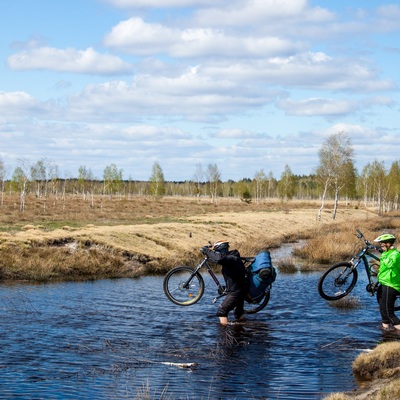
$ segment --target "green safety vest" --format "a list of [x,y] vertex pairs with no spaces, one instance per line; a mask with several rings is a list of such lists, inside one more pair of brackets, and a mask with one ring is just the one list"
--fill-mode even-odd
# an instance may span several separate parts
[[378,276],[378,281],[382,284],[393,288],[400,292],[400,253],[396,248],[383,252],[380,258],[380,266]]

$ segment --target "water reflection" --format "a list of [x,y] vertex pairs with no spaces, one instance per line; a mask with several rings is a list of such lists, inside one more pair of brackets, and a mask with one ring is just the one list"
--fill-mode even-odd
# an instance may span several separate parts
[[[354,310],[341,310],[331,307],[319,297],[316,288],[319,273],[296,274],[292,275],[278,275],[268,307],[259,314],[250,315],[244,323],[222,327],[215,316],[217,305],[212,304],[215,285],[206,279],[205,297],[196,306],[180,307],[168,302],[162,291],[162,277],[44,285],[2,285],[0,293],[0,337],[1,355],[0,398],[79,399],[132,399],[147,386],[154,398],[160,398],[163,391],[175,399],[319,399],[333,391],[352,390],[356,385],[351,370],[351,362],[360,352],[373,347],[385,338],[379,328],[379,313],[376,300],[368,295],[362,282],[357,283],[354,294],[359,297],[362,307]],[[197,368],[183,368],[177,365],[182,363],[196,364]]]

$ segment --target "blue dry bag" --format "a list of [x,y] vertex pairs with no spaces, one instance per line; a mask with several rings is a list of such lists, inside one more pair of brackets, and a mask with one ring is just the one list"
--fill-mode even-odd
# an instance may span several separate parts
[[272,265],[270,253],[268,250],[264,250],[256,255],[255,260],[247,269],[248,285],[248,290],[247,301],[251,303],[259,303],[262,299],[264,293],[268,286],[274,282],[276,278],[276,270]]

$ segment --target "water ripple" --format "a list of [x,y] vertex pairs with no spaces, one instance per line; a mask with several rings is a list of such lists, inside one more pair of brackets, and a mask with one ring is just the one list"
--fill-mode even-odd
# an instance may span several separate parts
[[[379,328],[379,313],[376,300],[368,297],[361,282],[356,286],[355,295],[359,296],[364,307],[347,311],[332,308],[317,295],[316,284],[319,274],[300,274],[279,276],[273,288],[270,304],[261,313],[249,316],[245,323],[224,327],[219,326],[215,314],[217,305],[211,304],[214,293],[213,283],[206,278],[206,296],[197,304],[190,307],[180,307],[168,302],[162,291],[162,277],[41,285],[3,285],[0,296],[0,337],[1,355],[0,398],[30,399],[114,399],[133,398],[147,386],[157,399],[164,390],[174,399],[319,399],[333,391],[351,390],[357,386],[351,372],[351,362],[360,352],[373,347],[384,339]],[[176,364],[193,363],[196,368],[181,368]]]

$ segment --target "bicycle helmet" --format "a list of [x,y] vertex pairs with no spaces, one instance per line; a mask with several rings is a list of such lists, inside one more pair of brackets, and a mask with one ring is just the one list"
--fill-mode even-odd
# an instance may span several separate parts
[[394,243],[394,242],[396,239],[394,235],[385,233],[377,237],[374,241],[375,242],[385,242]]
[[212,251],[213,250],[217,252],[223,253],[228,251],[229,249],[229,242],[224,240],[220,240],[220,241],[215,242],[212,247]]

